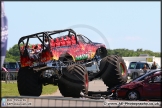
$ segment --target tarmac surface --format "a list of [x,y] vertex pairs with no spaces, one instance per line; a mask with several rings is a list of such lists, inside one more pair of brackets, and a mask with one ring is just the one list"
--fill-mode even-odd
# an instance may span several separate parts
[[[102,80],[96,80],[89,82],[89,89],[87,90],[92,91],[106,91],[107,90],[107,86],[104,84]],[[60,93],[59,89],[58,88],[57,92],[53,93],[54,94],[44,95],[40,95],[43,96],[62,96]],[[48,86],[48,85],[47,84],[47,86]]]

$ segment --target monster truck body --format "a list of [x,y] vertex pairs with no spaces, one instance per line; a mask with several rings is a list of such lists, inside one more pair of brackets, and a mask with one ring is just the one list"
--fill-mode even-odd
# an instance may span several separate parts
[[[42,32],[34,34],[27,36],[21,37],[18,43],[19,48],[20,52],[20,56],[21,68],[18,73],[18,88],[20,95],[26,95],[39,96],[42,91],[42,84],[46,85],[51,84],[58,85],[60,91],[63,96],[67,97],[71,96],[72,97],[79,97],[81,91],[87,94],[88,90],[88,82],[96,78],[101,77],[105,84],[110,88],[118,84],[126,83],[127,79],[127,72],[125,63],[123,59],[117,55],[107,56],[107,50],[104,44],[98,43],[93,42],[83,35],[77,34],[71,29],[67,29],[63,30],[59,30]],[[90,76],[89,75],[90,70],[87,68],[93,66],[91,65],[96,65],[96,70],[97,74]],[[30,41],[34,38],[39,39],[40,43],[36,45],[35,44],[29,45]],[[37,45],[37,50],[40,50],[35,55],[30,53]],[[57,34],[63,33],[67,31],[67,35],[55,36]],[[45,43],[48,42],[48,44]]]
[[[103,56],[104,58],[107,54],[107,51],[105,45],[100,43],[95,43],[89,40],[89,39],[82,35],[76,35],[76,33],[74,31],[70,32],[70,30],[66,29],[68,30],[58,31],[57,31],[58,33],[63,32],[69,31],[69,34],[71,35],[67,35],[59,37],[54,38],[50,35],[54,34],[50,32],[39,33],[24,37],[21,38],[19,43],[22,42],[23,39],[34,38],[42,38],[44,33],[48,34],[48,36],[44,36],[45,39],[45,37],[49,39],[49,43],[51,43],[47,46],[49,50],[41,48],[44,46],[43,39],[41,41],[42,43],[37,45],[41,47],[38,48],[42,50],[42,51],[39,55],[39,62],[43,63],[51,61],[56,61],[60,60],[64,62],[65,61],[71,60],[71,62],[84,61],[91,61],[94,57],[96,55],[97,51],[102,50],[104,54],[101,55],[101,57]],[[22,67],[31,66],[33,66],[34,61],[35,62],[32,58],[24,56],[23,57],[23,53],[21,56],[21,63]],[[28,51],[30,49],[31,51],[30,47],[28,47]],[[34,45],[31,46],[34,47]],[[26,52],[29,53],[31,52]],[[28,44],[27,42],[26,44]],[[24,50],[23,48],[22,50]]]

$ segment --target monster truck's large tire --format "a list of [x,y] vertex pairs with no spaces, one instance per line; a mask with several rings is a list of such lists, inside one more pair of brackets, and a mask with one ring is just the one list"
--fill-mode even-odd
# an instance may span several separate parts
[[42,92],[42,84],[40,80],[40,74],[41,73],[37,72],[35,74],[33,70],[28,68],[29,67],[24,67],[26,68],[20,68],[18,72],[17,83],[18,90],[20,95],[23,96],[40,96]]
[[59,79],[58,84],[59,89],[61,94],[65,97],[80,97],[80,93],[82,92],[86,94],[88,94],[88,73],[85,67],[81,65],[78,65],[74,64],[76,65],[71,65],[66,68],[67,69],[63,71],[63,76]]
[[100,65],[100,72],[104,73],[101,76],[101,77],[103,81],[106,85],[107,86],[110,88],[111,88],[117,85],[126,83],[127,81],[127,68],[125,63],[123,59],[121,59],[123,58],[116,55],[110,55],[112,56],[107,56],[101,60]]

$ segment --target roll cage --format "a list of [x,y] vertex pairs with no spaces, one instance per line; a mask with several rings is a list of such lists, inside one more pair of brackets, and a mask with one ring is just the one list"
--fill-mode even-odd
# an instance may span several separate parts
[[[76,34],[76,32],[74,30],[70,29],[63,29],[65,30],[60,30],[46,31],[33,34],[26,36],[21,37],[18,42],[18,46],[19,50],[21,50],[20,46],[21,42],[23,46],[26,51],[29,43],[29,39],[32,38],[38,38],[41,43],[43,48],[42,49],[42,50],[47,49],[48,46],[45,45],[45,40],[47,37],[49,43],[51,38],[52,39],[53,39],[52,36],[53,35],[65,32],[69,32],[68,33],[66,36],[74,35],[76,39],[76,43],[78,44],[79,42],[87,44],[92,44],[93,42],[85,36],[81,34]],[[26,43],[23,41],[27,39]],[[59,38],[63,37],[65,36],[61,36]],[[50,43],[49,46],[50,47],[51,47]]]
[[[62,30],[58,30],[50,31],[41,32],[33,34],[26,36],[21,37],[18,42],[18,46],[20,51],[20,44],[22,43],[25,47],[26,50],[29,42],[29,38],[38,38],[42,44],[43,46],[43,51],[45,46],[46,49],[47,47],[48,46],[44,45],[45,43],[44,42],[45,38],[47,38],[49,42],[49,39],[53,39],[51,35],[53,35],[64,32],[68,32],[68,36],[71,36],[69,35],[73,34],[77,40],[76,32],[74,30],[70,29],[66,29]],[[27,40],[27,41],[25,44],[24,41],[26,38]],[[44,39],[41,39],[42,38]]]

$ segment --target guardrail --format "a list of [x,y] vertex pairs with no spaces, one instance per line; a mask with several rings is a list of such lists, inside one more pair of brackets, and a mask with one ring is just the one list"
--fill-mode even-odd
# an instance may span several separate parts
[[80,98],[63,97],[61,96],[43,96],[39,97],[27,96],[19,96],[21,97],[15,96],[4,96],[6,97],[2,97],[1,103],[1,107],[157,107],[161,108],[161,102],[159,101],[135,101],[117,100],[112,100],[101,98],[103,99],[94,100],[96,99]]
[[8,71],[10,72],[1,71],[1,81],[3,81],[7,83],[13,82],[12,83],[17,81],[17,79],[18,71]]
[[15,97],[10,96],[8,97],[3,97],[2,100],[2,107],[13,107],[17,106],[26,107],[93,107],[102,106],[103,108],[104,104],[105,99],[104,101],[104,99],[98,100],[83,98],[73,98],[69,97],[55,96],[47,96],[37,97],[25,96]]

